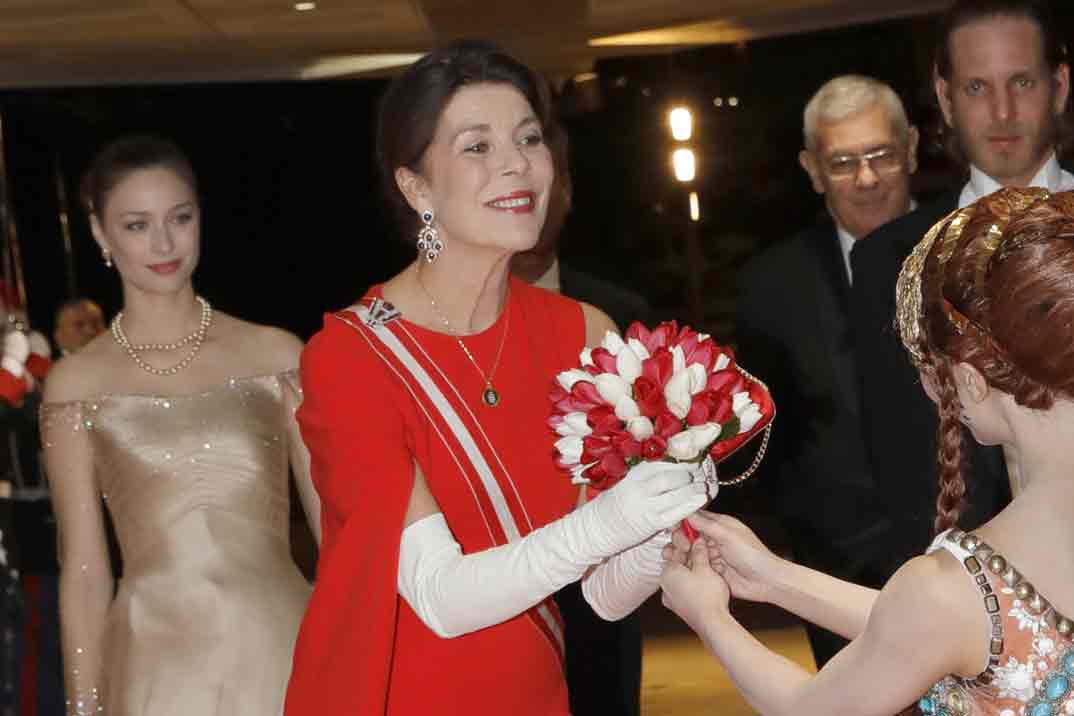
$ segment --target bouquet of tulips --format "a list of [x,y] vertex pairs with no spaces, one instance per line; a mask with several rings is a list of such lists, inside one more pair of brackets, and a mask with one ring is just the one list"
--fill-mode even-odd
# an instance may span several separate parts
[[559,373],[550,395],[553,409],[548,423],[558,436],[555,444],[559,465],[569,472],[573,482],[599,492],[612,486],[640,461],[705,462],[709,469],[764,430],[766,435],[752,467],[742,476],[723,484],[740,481],[753,472],[762,457],[776,409],[766,386],[737,365],[731,350],[714,342],[710,337],[669,320],[651,330],[635,321],[623,337],[608,331],[599,347],[582,351],[578,367]]

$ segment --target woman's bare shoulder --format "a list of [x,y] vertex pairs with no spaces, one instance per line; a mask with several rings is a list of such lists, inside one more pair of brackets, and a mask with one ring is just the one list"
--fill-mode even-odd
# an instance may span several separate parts
[[120,363],[125,357],[109,333],[105,332],[95,338],[76,353],[70,354],[62,358],[51,367],[44,382],[43,399],[47,402],[67,402],[89,399],[100,393],[108,378],[114,374]]

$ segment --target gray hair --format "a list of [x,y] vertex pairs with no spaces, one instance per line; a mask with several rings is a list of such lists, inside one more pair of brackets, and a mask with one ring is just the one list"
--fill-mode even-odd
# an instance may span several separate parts
[[879,104],[885,107],[899,141],[905,141],[910,127],[902,101],[890,86],[871,77],[851,74],[835,77],[824,84],[812,97],[805,108],[803,129],[806,148],[810,151],[817,151],[817,125],[822,122],[836,122],[859,113]]

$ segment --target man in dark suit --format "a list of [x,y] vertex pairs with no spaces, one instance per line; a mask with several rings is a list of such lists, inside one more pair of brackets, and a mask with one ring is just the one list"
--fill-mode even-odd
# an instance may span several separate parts
[[[1032,0],[959,0],[944,16],[934,69],[935,89],[954,154],[968,162],[969,181],[856,243],[851,257],[854,276],[852,322],[862,390],[862,427],[888,516],[903,537],[894,558],[902,561],[922,552],[931,540],[937,493],[936,411],[921,387],[918,374],[910,363],[894,329],[895,285],[902,263],[932,225],[950,212],[1006,185],[1046,187],[1054,191],[1074,188],[1074,177],[1060,168],[1055,151],[1070,84],[1066,54],[1046,5]],[[1009,501],[1011,489],[1003,456],[997,448],[982,448],[967,440],[970,445],[967,504],[959,524],[969,529],[989,519]]]
[[[769,384],[779,410],[770,444],[764,488],[788,532],[796,561],[836,576],[877,588],[892,572],[886,557],[891,534],[874,491],[873,475],[859,427],[859,396],[849,319],[852,279],[848,257],[854,243],[877,227],[907,213],[912,206],[908,179],[916,167],[917,130],[908,123],[901,101],[890,87],[871,78],[849,74],[829,81],[813,96],[804,113],[805,147],[799,159],[817,192],[824,196],[829,216],[820,224],[772,247],[750,261],[740,273],[736,323],[741,362]],[[821,628],[806,625],[817,665],[823,664],[847,642]]]
[[[582,595],[580,582],[561,589],[555,596],[566,626],[566,673],[572,714],[576,716],[637,716],[640,712],[641,661],[641,628],[639,615],[635,613],[615,622],[605,621],[595,614]],[[546,132],[556,171],[545,222],[537,245],[532,250],[513,256],[512,271],[523,280],[600,308],[623,330],[633,321],[650,322],[651,310],[644,298],[629,290],[572,268],[558,260],[558,247],[564,239],[564,224],[571,207],[572,194],[566,130],[557,126]]]

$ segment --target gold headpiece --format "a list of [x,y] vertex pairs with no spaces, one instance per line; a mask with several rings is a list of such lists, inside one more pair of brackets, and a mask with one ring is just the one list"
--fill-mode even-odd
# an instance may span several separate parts
[[[1008,189],[1003,189],[964,208],[953,211],[933,226],[905,261],[899,275],[896,288],[896,319],[903,344],[913,362],[919,365],[927,362],[927,350],[922,332],[923,314],[922,273],[929,255],[938,241],[936,258],[940,274],[954,254],[967,224],[979,210],[990,211],[995,218],[982,240],[982,248],[977,258],[974,277],[978,290],[983,290],[993,256],[1004,242],[1004,231],[1013,216],[1050,197],[1050,193],[1042,189]],[[944,297],[943,306],[948,319],[960,334],[975,329],[991,340],[987,331],[965,315],[954,305]],[[994,211],[995,203],[1005,204],[1002,211]]]

